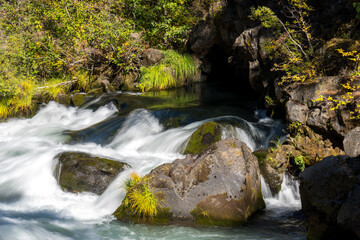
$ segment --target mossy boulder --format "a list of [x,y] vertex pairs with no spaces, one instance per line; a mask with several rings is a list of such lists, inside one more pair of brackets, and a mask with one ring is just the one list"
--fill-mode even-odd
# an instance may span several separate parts
[[191,136],[189,140],[185,149],[184,154],[188,154],[201,153],[201,152],[212,144],[217,142],[221,140],[221,133],[219,124],[218,124],[214,122],[207,122],[203,124],[191,135]]
[[55,97],[55,101],[59,103],[60,104],[62,104],[68,106],[71,104],[71,99],[69,94],[64,93],[60,93]]
[[57,155],[58,161],[55,174],[59,184],[64,191],[73,192],[91,192],[97,194],[102,194],[119,173],[129,166],[128,164],[104,158],[93,156],[80,152],[67,152]]
[[86,95],[82,93],[75,93],[72,97],[71,101],[74,106],[79,107],[84,104],[85,100],[85,97]]
[[149,174],[145,176],[149,181],[151,191],[158,197],[161,202],[158,208],[158,214],[152,218],[140,218],[132,215],[132,210],[126,207],[124,201],[114,214],[118,220],[126,221],[156,223],[170,224],[175,223],[188,225],[229,226],[240,225],[244,224],[251,215],[257,211],[265,207],[261,191],[261,187],[260,172],[257,160],[245,143],[233,138],[217,142],[199,154],[189,154],[183,159],[178,159],[171,163],[164,164],[152,170]]

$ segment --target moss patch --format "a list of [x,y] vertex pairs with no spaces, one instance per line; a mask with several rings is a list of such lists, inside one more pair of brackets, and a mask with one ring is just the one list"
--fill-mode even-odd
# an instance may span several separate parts
[[72,97],[72,101],[73,105],[79,107],[84,104],[85,100],[85,94],[77,93]]
[[205,149],[214,143],[215,143],[221,140],[221,134],[220,127],[217,123],[213,122],[206,122],[197,129],[191,136],[187,145],[185,149],[184,154],[189,154],[200,153]]
[[77,152],[67,152],[59,155],[59,163],[56,169],[55,176],[58,180],[59,184],[63,190],[73,192],[80,192],[87,191],[100,194],[106,189],[108,185],[125,167],[130,167],[125,163],[124,163],[108,159],[92,156],[85,153]]

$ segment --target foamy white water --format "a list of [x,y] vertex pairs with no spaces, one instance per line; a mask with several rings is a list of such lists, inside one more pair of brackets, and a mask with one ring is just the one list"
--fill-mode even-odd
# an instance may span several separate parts
[[[207,121],[217,121],[222,124],[222,137],[236,137],[245,142],[253,150],[267,143],[274,134],[269,128],[277,126],[276,122],[268,119],[266,123],[250,123],[238,117],[230,116],[208,119],[191,123],[186,126],[164,130],[158,119],[145,109],[136,109],[128,115],[125,121],[117,130],[111,142],[101,146],[92,142],[71,144],[66,144],[69,136],[63,132],[69,130],[76,131],[84,129],[111,118],[116,117],[117,111],[116,107],[111,103],[104,106],[95,111],[64,106],[51,102],[31,119],[13,119],[0,123],[0,239],[101,239],[106,235],[108,239],[142,239],[146,236],[143,229],[136,233],[137,226],[118,225],[111,222],[113,212],[120,204],[125,194],[123,187],[123,183],[130,173],[135,171],[142,175],[147,173],[155,167],[182,157],[182,151],[191,134],[203,123]],[[99,156],[107,157],[130,164],[132,168],[120,174],[101,196],[89,193],[76,194],[63,192],[58,185],[54,175],[54,170],[57,163],[56,155],[67,151],[80,151]],[[221,238],[222,234],[215,231],[209,235],[186,228],[181,228],[185,240],[194,233],[197,238],[216,237]],[[264,199],[268,206],[278,206],[277,202],[289,201],[284,197],[269,198]],[[240,122],[237,126],[227,125],[221,123],[225,118]],[[177,236],[172,227],[166,230],[160,229],[166,232],[164,236]],[[230,236],[226,234],[224,240]],[[152,239],[157,239],[155,234]],[[287,186],[285,182],[284,192]]]

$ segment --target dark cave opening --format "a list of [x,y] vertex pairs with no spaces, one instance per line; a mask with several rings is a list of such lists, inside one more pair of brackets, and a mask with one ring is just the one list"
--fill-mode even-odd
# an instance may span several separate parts
[[240,64],[233,64],[229,63],[229,54],[223,49],[218,45],[214,45],[209,53],[206,57],[206,59],[209,63],[211,67],[210,72],[206,74],[207,78],[207,82],[215,87],[219,90],[237,94],[245,99],[258,100],[261,94],[252,89],[249,80],[249,71],[247,65],[242,63]]

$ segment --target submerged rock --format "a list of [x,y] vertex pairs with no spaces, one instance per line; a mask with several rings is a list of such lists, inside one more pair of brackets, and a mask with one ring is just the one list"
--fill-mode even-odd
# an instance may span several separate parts
[[201,153],[201,152],[212,144],[220,140],[221,138],[221,134],[220,127],[217,123],[213,122],[207,122],[203,124],[192,134],[186,147],[184,153],[187,154]]
[[319,163],[305,170],[300,176],[300,189],[302,208],[308,219],[307,234],[307,239],[312,240],[353,239],[360,239],[360,157],[352,158],[348,156],[331,156],[326,158]]
[[65,152],[67,153],[62,153],[57,156],[59,160],[55,173],[59,184],[64,191],[75,192],[84,192],[82,191],[91,192],[97,194],[102,194],[119,173],[129,166],[128,164],[108,159],[92,156],[88,154],[79,152]]
[[135,222],[164,223],[169,223],[178,222],[187,224],[228,226],[244,224],[253,213],[265,207],[262,196],[261,187],[260,173],[257,160],[245,143],[233,138],[230,138],[216,143],[204,151],[199,155],[188,155],[183,159],[178,159],[171,163],[164,164],[154,169],[146,176],[149,180],[152,191],[162,200],[162,204],[158,208],[158,214],[152,218],[144,219],[140,219],[131,214],[131,209],[128,209],[124,203],[118,208],[114,214],[118,220],[131,220]]

